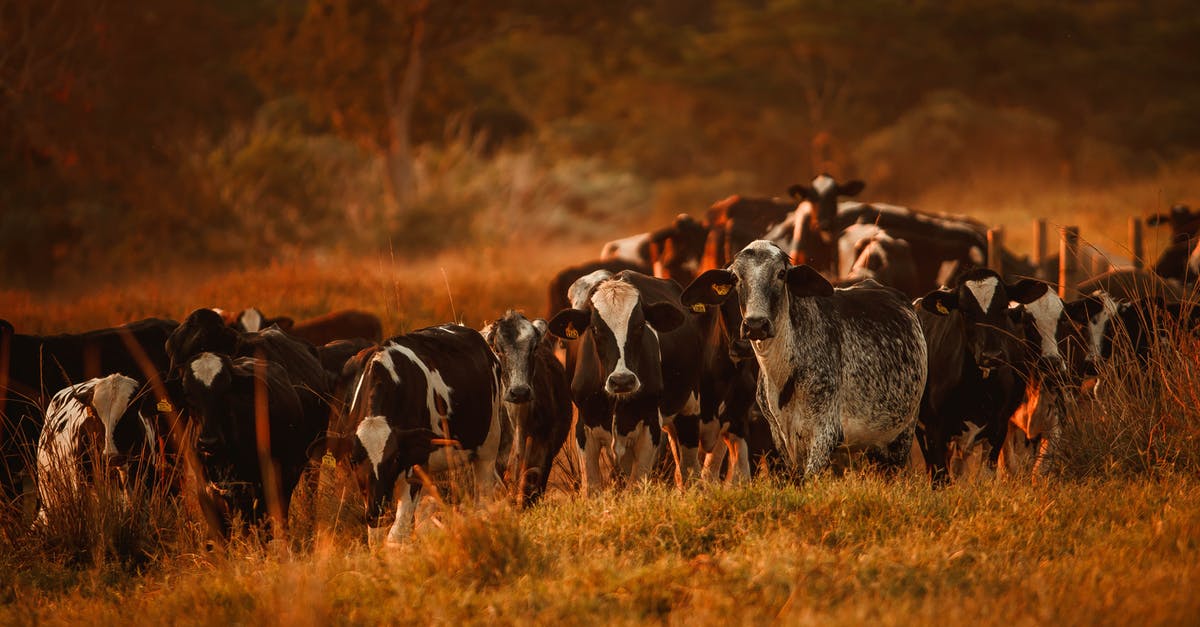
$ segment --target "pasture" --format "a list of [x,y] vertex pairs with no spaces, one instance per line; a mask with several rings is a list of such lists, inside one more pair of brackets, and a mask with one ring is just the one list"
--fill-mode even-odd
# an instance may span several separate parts
[[[113,527],[84,525],[60,535],[32,532],[10,515],[0,527],[0,622],[7,624],[116,623],[245,624],[513,623],[854,624],[974,623],[981,624],[1186,624],[1200,614],[1200,418],[1194,402],[1200,349],[1193,339],[1154,356],[1152,369],[1120,374],[1103,407],[1084,407],[1067,428],[1066,441],[1072,452],[1044,482],[1001,481],[982,473],[932,492],[925,477],[909,474],[888,480],[855,467],[798,484],[765,475],[742,487],[694,486],[682,493],[663,481],[586,499],[571,493],[564,452],[545,502],[524,513],[500,503],[447,507],[441,495],[426,498],[413,538],[400,548],[371,552],[347,523],[361,502],[351,483],[323,480],[316,520],[294,519],[290,541],[268,543],[252,530],[241,532],[225,548],[207,543],[193,507],[149,494],[137,503],[153,509],[121,531],[129,506],[99,497],[117,518]],[[545,287],[555,270],[595,254],[600,244],[530,242],[500,247],[476,247],[415,260],[389,256],[308,258],[233,271],[165,270],[68,293],[0,290],[0,312],[23,332],[72,332],[152,316],[180,319],[194,307],[257,307],[267,313],[306,316],[351,306],[380,316],[386,336],[453,319],[478,328],[510,307],[545,316]],[[1047,205],[1008,199],[996,214],[979,215],[1023,234],[1034,215],[1084,226],[1084,238],[1120,249],[1127,217],[1161,209],[1162,187],[1143,185],[1100,193],[1052,194]],[[1185,393],[1161,399],[1139,393],[1171,380]],[[933,209],[967,213],[943,192]],[[1155,234],[1146,235],[1148,256],[1157,252]],[[957,195],[982,205],[986,193]],[[136,536],[132,545],[113,540],[122,534]],[[1020,234],[1009,243],[1024,251]],[[137,546],[132,558],[120,547]]]

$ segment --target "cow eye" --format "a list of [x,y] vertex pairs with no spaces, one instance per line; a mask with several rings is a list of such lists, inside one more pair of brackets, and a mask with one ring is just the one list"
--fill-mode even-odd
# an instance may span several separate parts
[[785,279],[786,275],[786,269],[780,269],[777,274],[777,280],[783,281]]

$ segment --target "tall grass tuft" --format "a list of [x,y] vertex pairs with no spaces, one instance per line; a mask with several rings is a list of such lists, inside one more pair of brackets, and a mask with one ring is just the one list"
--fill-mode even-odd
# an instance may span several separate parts
[[1193,476],[1200,472],[1200,339],[1187,322],[1195,305],[1184,303],[1180,313],[1168,318],[1161,307],[1152,307],[1145,323],[1152,330],[1144,363],[1136,355],[1129,334],[1119,328],[1113,339],[1112,357],[1099,367],[1098,385],[1070,410],[1063,426],[1063,444],[1052,462],[1057,471],[1068,477],[1125,477],[1143,474],[1185,473]]

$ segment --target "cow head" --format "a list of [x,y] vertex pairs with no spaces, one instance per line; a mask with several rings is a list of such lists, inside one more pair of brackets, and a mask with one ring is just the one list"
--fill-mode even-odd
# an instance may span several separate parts
[[[1025,333],[1025,338],[1033,356],[1042,366],[1053,372],[1065,371],[1066,363],[1060,345],[1067,337],[1070,331],[1064,303],[1055,291],[1046,284],[1036,281],[1036,285],[1028,286],[1024,298],[1033,298],[1033,300],[1020,306],[1014,313],[1019,312]],[[1015,296],[1010,291],[1010,297]]]
[[172,373],[202,353],[207,352],[228,355],[234,354],[238,339],[237,331],[227,326],[221,314],[211,309],[196,309],[189,314],[185,321],[168,336],[165,345]]
[[1098,372],[1098,366],[1111,356],[1114,323],[1130,306],[1126,303],[1119,303],[1104,291],[1098,291],[1093,294],[1066,304],[1065,310],[1070,320],[1079,325],[1082,338],[1084,356],[1082,370],[1083,376],[1095,376]]
[[535,363],[534,354],[548,332],[548,323],[540,319],[530,321],[521,314],[510,310],[500,319],[486,328],[484,334],[485,339],[500,360],[505,393],[503,398],[504,402],[512,404],[528,404],[533,398],[532,376]]
[[798,201],[809,201],[813,206],[813,210],[810,214],[810,219],[815,225],[817,229],[827,241],[831,239],[836,229],[837,205],[838,196],[854,196],[861,192],[866,184],[860,180],[853,180],[843,184],[838,184],[830,175],[822,174],[814,178],[810,186],[792,185],[788,190],[789,195]]
[[138,382],[121,374],[113,374],[94,381],[92,385],[76,386],[73,396],[83,407],[85,412],[84,430],[94,437],[98,454],[108,468],[123,469],[153,438],[153,429],[140,413],[141,404],[135,401],[135,394],[139,388]]
[[995,369],[1012,365],[1018,357],[1022,339],[1019,333],[1020,311],[1009,309],[1009,302],[1027,304],[1046,294],[1046,284],[1028,279],[1007,286],[996,272],[986,269],[974,269],[961,276],[956,287],[950,290],[936,290],[925,295],[918,303],[925,312],[941,316],[949,315],[953,312],[961,317],[965,334],[965,347],[985,379]]
[[205,464],[214,470],[217,465],[224,467],[231,462],[228,456],[231,445],[238,439],[234,431],[236,423],[232,414],[231,397],[233,393],[234,373],[232,362],[228,356],[204,351],[190,361],[183,368],[182,383],[191,415],[198,427],[197,450]]
[[592,342],[604,380],[605,391],[613,397],[629,397],[648,385],[653,389],[661,388],[661,373],[658,368],[642,363],[644,357],[659,354],[655,332],[670,332],[683,323],[683,312],[676,304],[667,302],[644,303],[637,288],[633,284],[616,277],[601,282],[593,289],[584,309],[563,309],[549,322],[549,331],[557,337],[570,340],[578,339],[587,331],[587,341]]
[[766,240],[754,241],[737,254],[728,269],[705,272],[688,286],[681,296],[682,303],[689,307],[697,303],[716,305],[724,301],[736,290],[742,319],[740,327],[741,337],[751,340],[766,340],[775,336],[782,318],[788,316],[791,300],[801,298],[827,297],[833,294],[832,284],[808,265],[793,266],[786,254],[773,243]]
[[708,227],[686,214],[679,214],[672,225],[650,233],[649,237],[650,243],[658,250],[658,261],[662,269],[662,278],[670,278],[682,282],[690,281],[698,270],[705,253],[708,236]]
[[285,316],[270,318],[265,317],[259,309],[251,307],[243,310],[229,325],[237,331],[247,333],[257,333],[270,327],[275,326],[284,331],[290,330],[294,325],[294,319]]
[[1187,206],[1180,203],[1171,207],[1169,213],[1152,215],[1147,220],[1148,226],[1170,226],[1172,234],[1171,241],[1175,243],[1184,242],[1200,234],[1200,211],[1193,211]]

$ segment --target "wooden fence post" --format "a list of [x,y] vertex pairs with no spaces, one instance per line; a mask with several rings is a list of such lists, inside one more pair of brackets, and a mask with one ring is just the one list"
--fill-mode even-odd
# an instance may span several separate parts
[[1060,298],[1066,300],[1069,294],[1073,294],[1073,287],[1072,282],[1077,273],[1079,230],[1079,226],[1067,226],[1062,229],[1060,239],[1059,262],[1058,291]]
[[1033,228],[1033,233],[1031,261],[1035,268],[1034,273],[1035,278],[1046,280],[1050,278],[1043,267],[1047,258],[1046,220],[1042,218],[1034,219]]
[[1003,227],[995,227],[987,230],[987,237],[988,247],[987,260],[988,268],[1003,276],[1003,258],[1002,254],[1004,235]]
[[1129,241],[1133,264],[1134,268],[1141,269],[1144,267],[1144,251],[1142,231],[1142,222],[1140,217],[1134,216],[1129,218]]

